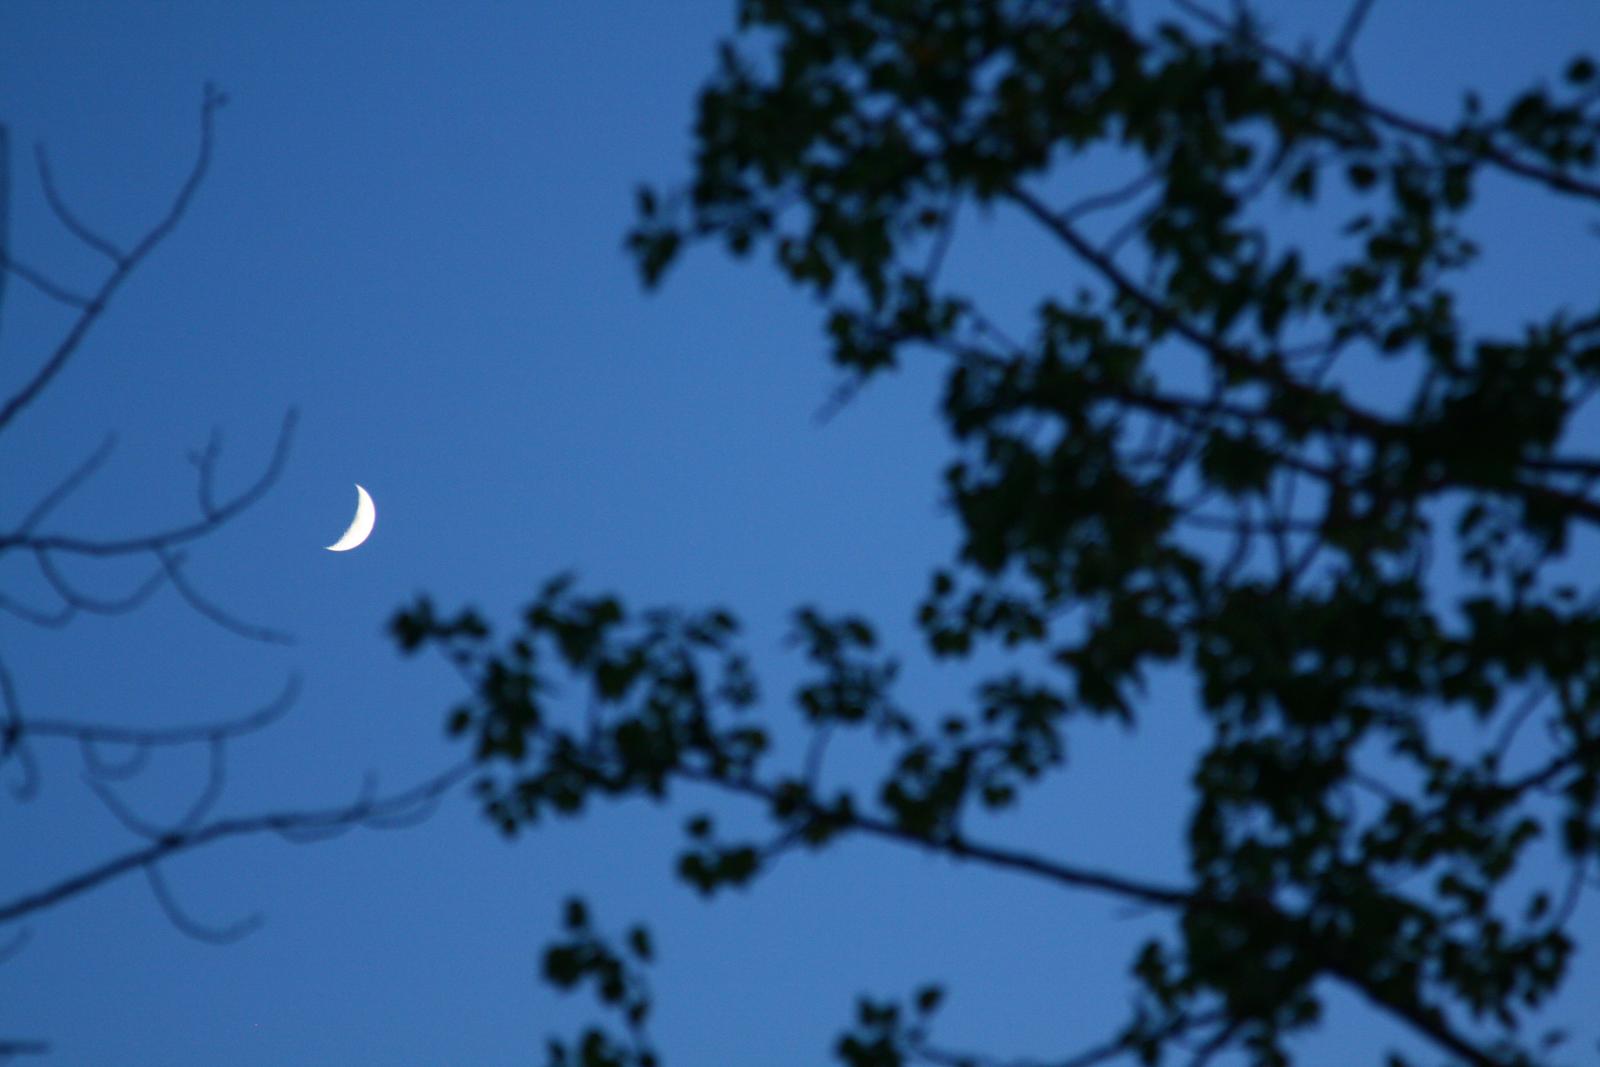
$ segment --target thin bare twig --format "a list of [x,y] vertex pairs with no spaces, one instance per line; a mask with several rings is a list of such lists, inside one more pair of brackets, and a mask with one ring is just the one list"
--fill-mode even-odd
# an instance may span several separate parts
[[14,755],[20,764],[22,772],[22,781],[11,787],[14,798],[25,801],[31,799],[37,792],[40,778],[37,763],[27,743],[25,723],[14,681],[4,661],[0,658],[0,707],[5,716],[4,728],[0,732],[0,766]]
[[[909,1051],[922,1060],[947,1067],[963,1065],[982,1065],[986,1067],[1093,1067],[1129,1053],[1135,1045],[1131,1024],[1119,1035],[1062,1060],[1021,1059],[992,1059],[932,1046],[920,1041],[913,1042]],[[1179,1036],[1193,1028],[1211,1025],[1226,1019],[1226,1014],[1222,1009],[1188,1016],[1181,1015],[1155,1030],[1151,1036],[1161,1040]]]
[[62,535],[37,536],[20,531],[0,535],[0,552],[13,548],[67,552],[84,556],[101,557],[136,554],[169,549],[207,535],[260,500],[280,476],[286,463],[298,415],[293,408],[285,416],[268,466],[257,480],[234,498],[217,507],[213,514],[192,523],[151,534],[117,540],[97,541]]
[[1355,0],[1328,55],[1323,62],[1323,70],[1332,71],[1347,60],[1362,26],[1375,0]]
[[125,596],[109,599],[90,596],[69,583],[56,567],[48,551],[36,550],[35,559],[41,573],[66,606],[74,611],[83,611],[93,614],[110,615],[127,613],[137,607],[150,597],[166,578],[163,571],[154,572]]
[[36,269],[5,253],[0,258],[0,271],[12,273],[27,282],[44,295],[61,303],[80,309],[89,309],[93,299],[84,296],[55,281]]
[[53,611],[48,611],[32,607],[0,593],[0,609],[38,626],[55,629],[65,626],[78,611],[72,605],[65,605]]
[[0,1064],[16,1056],[23,1055],[47,1055],[50,1050],[50,1045],[44,1041],[7,1039],[9,1040],[0,1040]]
[[37,912],[53,907],[113,880],[171,856],[182,854],[221,840],[270,832],[278,834],[344,825],[365,826],[369,819],[391,817],[443,796],[469,773],[473,765],[467,761],[395,794],[350,805],[319,810],[277,812],[217,820],[186,833],[170,835],[32,891],[0,903],[0,926],[12,923]]
[[298,697],[302,681],[298,675],[291,675],[278,695],[259,708],[239,717],[215,722],[171,727],[143,728],[55,719],[28,719],[24,729],[29,736],[75,739],[82,741],[149,747],[173,746],[211,741],[218,738],[229,739],[258,731],[282,717]]
[[1069,222],[1075,222],[1095,212],[1119,206],[1135,198],[1158,181],[1160,176],[1158,172],[1151,170],[1137,177],[1119,188],[1104,193],[1087,196],[1061,211],[1061,217]]
[[249,639],[278,644],[293,644],[293,637],[285,632],[244,622],[232,616],[203,596],[188,580],[181,569],[182,556],[157,547],[153,552],[161,562],[168,578],[183,598],[198,612],[229,631]]
[[20,930],[0,947],[0,964],[7,962],[21,951],[31,939],[31,930],[25,928]]
[[170,922],[181,932],[195,940],[220,945],[236,942],[262,925],[263,917],[257,912],[226,926],[214,926],[201,923],[189,915],[179,904],[166,882],[158,863],[152,862],[143,866],[153,894]]
[[99,446],[36,504],[23,520],[16,532],[25,534],[30,532],[56,507],[87,481],[105,462],[116,445],[116,434],[108,433]]
[[41,185],[50,208],[66,228],[86,244],[105,255],[118,265],[124,264],[129,256],[111,242],[86,226],[68,208],[54,181],[43,141],[35,144],[35,157]]
[[199,475],[197,493],[202,514],[208,518],[214,518],[217,508],[214,498],[213,486],[215,467],[221,452],[221,434],[219,429],[214,429],[204,450],[190,454],[190,460],[197,468]]
[[129,253],[119,258],[117,266],[88,301],[66,336],[27,382],[0,407],[0,432],[10,425],[19,413],[36,398],[72,357],[113,296],[143,259],[175,227],[186,211],[208,167],[212,148],[214,111],[226,100],[214,87],[207,85],[202,102],[200,146],[196,160],[168,212]]

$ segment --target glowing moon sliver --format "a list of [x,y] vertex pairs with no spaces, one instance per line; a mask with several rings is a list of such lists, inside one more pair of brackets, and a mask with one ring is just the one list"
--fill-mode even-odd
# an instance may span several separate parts
[[374,527],[376,518],[375,506],[368,492],[361,485],[357,484],[358,502],[355,517],[346,531],[335,543],[326,547],[328,551],[343,552],[360,546],[370,535]]

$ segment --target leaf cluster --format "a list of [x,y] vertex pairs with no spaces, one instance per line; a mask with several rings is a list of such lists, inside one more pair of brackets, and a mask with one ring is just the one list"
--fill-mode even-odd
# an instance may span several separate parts
[[[825,305],[823,339],[853,387],[916,355],[943,360],[943,412],[954,446],[942,483],[962,536],[956,558],[936,571],[916,616],[931,656],[957,660],[991,648],[1050,664],[1042,678],[1008,666],[977,685],[965,710],[943,716],[900,708],[869,621],[801,609],[794,638],[817,672],[795,695],[812,742],[798,771],[779,771],[725,613],[627,615],[617,601],[547,589],[504,652],[416,612],[398,622],[411,644],[468,640],[476,698],[458,719],[486,766],[513,764],[509,780],[484,787],[490,815],[511,830],[549,806],[572,813],[589,794],[664,796],[672,778],[706,782],[767,806],[771,837],[727,843],[698,815],[679,872],[701,891],[748,883],[778,853],[852,832],[941,851],[1171,910],[1178,922],[1132,961],[1137,1011],[1108,1048],[1158,1063],[1181,1039],[1269,1066],[1289,1063],[1291,1038],[1318,1022],[1326,985],[1338,983],[1457,1063],[1542,1064],[1550,1049],[1527,1033],[1566,976],[1576,945],[1568,923],[1600,849],[1600,600],[1550,577],[1576,531],[1600,522],[1600,459],[1573,450],[1571,426],[1600,383],[1600,305],[1553,309],[1510,334],[1480,331],[1462,315],[1461,281],[1481,255],[1470,233],[1475,192],[1487,174],[1585,208],[1599,200],[1600,99],[1592,60],[1573,59],[1557,88],[1535,87],[1493,111],[1470,94],[1445,125],[1401,114],[1325,63],[1277,48],[1248,14],[1137,26],[1114,3],[920,0],[747,0],[696,111],[694,179],[672,194],[644,189],[630,245],[650,286],[695,242],[718,240],[739,257],[765,249],[778,270]],[[1194,761],[1187,886],[1159,887],[982,845],[963,829],[972,807],[1002,808],[1064,763],[1068,728],[1161,721],[1143,685],[1163,665],[1187,670],[1208,737]],[[942,267],[964,205],[1024,220],[1056,246],[1083,284],[1042,298],[1021,331],[994,323]],[[822,792],[818,770],[831,732],[867,729],[886,750],[876,790]],[[847,1063],[891,1063],[921,1045],[877,1005],[837,1051]],[[553,723],[544,706],[543,648],[589,691],[588,725]],[[1273,191],[1280,207],[1325,227],[1327,255],[1278,236],[1265,215]],[[1090,161],[1110,153],[1130,163],[1127,183],[1094,189]]]

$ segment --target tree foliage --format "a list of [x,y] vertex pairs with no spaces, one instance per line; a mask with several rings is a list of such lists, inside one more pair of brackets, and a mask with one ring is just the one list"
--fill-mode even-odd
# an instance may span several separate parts
[[[794,637],[813,667],[794,704],[809,731],[870,730],[889,753],[877,783],[823,793],[812,757],[796,772],[774,754],[733,620],[723,612],[628,611],[616,600],[549,583],[503,642],[472,612],[444,618],[423,600],[394,620],[402,647],[441,646],[474,681],[450,728],[474,745],[485,811],[508,834],[601,796],[664,796],[675,779],[708,783],[765,807],[771,832],[760,840],[724,840],[707,816],[690,820],[678,872],[702,893],[752,881],[776,853],[858,835],[906,843],[1170,911],[1179,921],[1131,962],[1138,1007],[1122,1031],[1071,1063],[1128,1055],[1164,1063],[1178,1047],[1244,1051],[1252,1064],[1289,1063],[1289,1038],[1317,1023],[1328,986],[1341,986],[1454,1064],[1548,1064],[1564,1035],[1534,1031],[1540,1009],[1563,985],[1577,945],[1569,921],[1600,849],[1600,599],[1556,574],[1575,537],[1600,520],[1600,458],[1580,452],[1570,429],[1600,380],[1600,306],[1553,308],[1505,334],[1469,322],[1459,291],[1480,250],[1468,232],[1474,196],[1487,176],[1582,210],[1599,200],[1600,80],[1587,57],[1496,108],[1469,94],[1451,121],[1419,119],[1365,94],[1349,57],[1366,2],[1322,52],[1283,50],[1242,4],[1224,19],[1191,2],[1151,23],[1112,3],[931,0],[746,0],[697,109],[693,181],[683,190],[642,190],[630,249],[653,286],[690,244],[719,240],[737,257],[760,252],[825,306],[828,349],[849,393],[913,356],[944,361],[943,415],[955,443],[943,483],[962,535],[958,557],[936,568],[915,616],[933,656],[957,660],[991,648],[1051,663],[1048,676],[1006,667],[977,685],[966,712],[937,722],[896,705],[893,663],[866,620],[801,609]],[[1065,732],[1096,720],[1141,721],[1141,678],[1163,663],[1187,669],[1208,737],[1194,764],[1186,884],[1161,886],[985,844],[963,830],[964,812],[1005,807],[1062,764]],[[941,273],[959,214],[975,209],[1025,220],[1074,264],[1075,287],[1040,300],[1022,332],[1003,327]],[[867,1002],[835,1051],[848,1065],[981,1061],[934,1045],[927,1024],[941,994],[932,986],[907,1004]],[[558,674],[586,680],[598,713],[579,718],[551,695]],[[1274,199],[1321,232],[1314,245],[1266,225]],[[643,1063],[636,1049],[596,1045],[581,1063]],[[1125,180],[1101,185],[1110,158]]]

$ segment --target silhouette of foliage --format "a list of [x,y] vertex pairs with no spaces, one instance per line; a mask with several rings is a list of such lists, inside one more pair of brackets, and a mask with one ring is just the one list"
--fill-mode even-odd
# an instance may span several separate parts
[[[760,252],[826,307],[826,342],[843,379],[839,403],[913,354],[944,359],[943,414],[956,445],[943,480],[962,535],[957,558],[936,569],[916,617],[933,656],[961,660],[981,649],[1045,652],[1054,675],[1005,670],[980,683],[967,713],[934,723],[895,704],[895,666],[866,620],[801,608],[794,638],[814,669],[794,700],[816,742],[798,774],[780,769],[727,613],[629,612],[615,599],[547,585],[503,644],[473,615],[444,620],[423,600],[394,621],[403,648],[442,647],[474,683],[451,728],[475,743],[484,809],[507,834],[601,796],[665,796],[671,780],[706,783],[765,807],[771,831],[759,840],[724,839],[708,815],[690,819],[678,872],[702,894],[752,881],[777,853],[855,835],[908,844],[1173,913],[1175,935],[1148,941],[1132,963],[1137,1009],[1110,1041],[1057,1063],[1241,1053],[1253,1065],[1289,1064],[1289,1039],[1318,1023],[1328,985],[1341,986],[1452,1064],[1545,1065],[1567,1035],[1533,1030],[1578,948],[1569,922],[1600,850],[1600,598],[1553,575],[1576,536],[1600,522],[1600,458],[1577,451],[1570,428],[1600,381],[1600,306],[1552,309],[1514,333],[1483,332],[1464,318],[1458,286],[1480,251],[1468,232],[1472,201],[1486,177],[1585,208],[1599,201],[1600,81],[1588,57],[1496,109],[1469,94],[1451,122],[1412,117],[1362,91],[1350,52],[1370,3],[1356,3],[1325,55],[1281,49],[1245,4],[1222,16],[1188,0],[1148,26],[1114,3],[1012,0],[747,0],[697,109],[693,182],[681,190],[641,189],[630,247],[651,287],[692,244],[717,240],[738,257]],[[1161,663],[1187,667],[1209,736],[1194,765],[1186,884],[1159,885],[983,843],[962,826],[973,808],[1000,809],[1061,765],[1068,726],[1141,721],[1141,678]],[[1025,220],[1073,263],[1079,285],[1040,301],[1018,340],[942,276],[958,215],[974,208]],[[867,1000],[834,1051],[850,1065],[1001,1062],[937,1047],[927,1031],[940,994],[925,991],[911,1005]],[[891,752],[874,787],[821,790],[821,740],[837,730],[872,731]],[[1317,252],[1265,224],[1269,193],[1321,236]],[[593,700],[581,721],[551,695],[554,675],[584,679]]]

